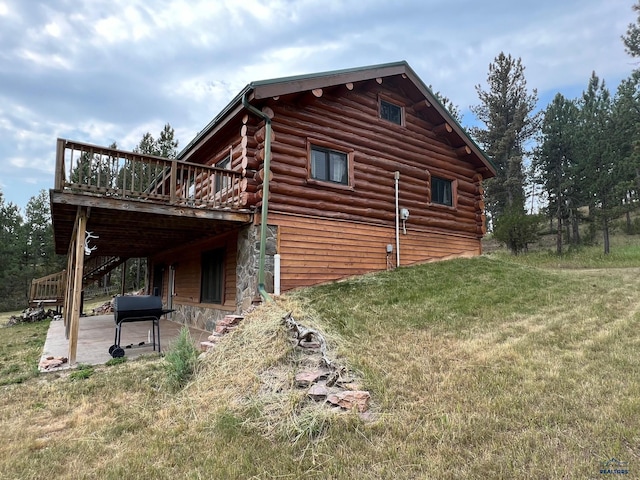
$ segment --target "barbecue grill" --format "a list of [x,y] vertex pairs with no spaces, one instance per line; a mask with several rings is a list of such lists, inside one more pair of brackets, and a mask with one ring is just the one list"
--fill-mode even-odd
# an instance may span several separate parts
[[153,343],[153,349],[156,350],[156,343],[160,352],[160,328],[159,323],[161,315],[162,316],[175,310],[163,309],[162,304],[162,298],[158,296],[144,295],[134,295],[130,296],[119,296],[114,299],[114,304],[115,335],[114,344],[109,349],[109,354],[114,358],[123,357],[125,354],[124,350],[120,345],[122,324],[127,322],[152,321]]

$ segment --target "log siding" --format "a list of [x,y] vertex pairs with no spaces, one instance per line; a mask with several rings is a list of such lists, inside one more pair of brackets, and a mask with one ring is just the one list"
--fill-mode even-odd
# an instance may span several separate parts
[[[376,221],[385,225],[395,220],[394,189],[394,171],[400,171],[400,204],[411,211],[411,222],[417,227],[434,228],[481,237],[484,232],[484,219],[482,210],[478,208],[482,201],[481,179],[473,165],[460,158],[455,150],[433,132],[433,126],[419,117],[412,108],[404,108],[406,120],[404,127],[379,118],[379,91],[360,91],[356,89],[343,95],[326,93],[300,109],[280,100],[270,102],[269,107],[274,114],[271,170],[274,178],[270,185],[270,211],[316,215],[359,222]],[[312,144],[350,153],[349,167],[353,176],[347,189],[342,185],[310,180],[309,153]],[[430,203],[430,175],[450,180],[456,189],[452,208]]]
[[[281,256],[281,287],[282,291],[336,280],[347,277],[395,267],[395,227],[315,217],[279,213],[270,215],[269,223],[278,226],[279,237],[278,252]],[[406,235],[400,234],[401,265],[403,266],[456,257],[478,255],[481,251],[478,239],[432,230],[414,230],[408,227]],[[387,255],[387,244],[393,245],[393,254]]]

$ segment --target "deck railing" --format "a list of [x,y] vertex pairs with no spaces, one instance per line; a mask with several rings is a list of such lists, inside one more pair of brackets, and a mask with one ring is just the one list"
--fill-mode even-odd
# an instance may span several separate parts
[[172,204],[214,208],[236,208],[240,206],[240,184],[242,177],[239,172],[203,165],[87,144],[58,139],[56,161],[55,189],[80,193],[98,194],[114,198],[148,200]]
[[40,305],[45,306],[63,306],[66,283],[66,271],[61,271],[47,276],[32,280],[31,285],[29,303],[33,307]]

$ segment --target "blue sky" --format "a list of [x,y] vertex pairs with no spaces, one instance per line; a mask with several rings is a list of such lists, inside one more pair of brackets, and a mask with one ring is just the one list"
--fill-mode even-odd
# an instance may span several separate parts
[[619,0],[485,0],[360,0],[356,1],[322,0],[144,0],[0,0],[0,188],[5,200],[23,208],[31,197],[53,186],[56,142],[57,137],[102,145],[117,142],[120,148],[132,149],[146,131],[156,136],[166,122],[172,125],[183,148],[249,81],[406,60],[427,85],[449,97],[463,111],[463,126],[476,123],[468,107],[478,103],[475,85],[485,85],[489,65],[501,51],[523,60],[528,86],[538,90],[541,109],[559,92],[572,99],[580,95],[594,70],[612,90],[638,66],[625,52],[620,37],[636,18],[631,8],[634,2]]

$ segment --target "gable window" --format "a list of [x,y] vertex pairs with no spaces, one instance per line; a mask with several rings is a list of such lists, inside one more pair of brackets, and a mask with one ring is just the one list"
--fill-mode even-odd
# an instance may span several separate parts
[[201,270],[202,274],[201,283],[201,303],[216,303],[221,304],[223,299],[224,271],[224,259],[225,249],[216,249],[211,251],[203,252],[201,260]]
[[[215,192],[219,192],[229,187],[230,181],[229,177],[217,171],[215,178]],[[231,158],[229,154],[227,157],[215,164],[215,167],[229,170],[231,167]]]
[[380,118],[391,122],[399,125],[403,125],[402,116],[402,107],[397,105],[381,99],[379,103],[380,114]]
[[348,156],[346,153],[337,151],[327,148],[311,145],[311,178],[317,180],[331,182],[344,185],[348,185]]
[[431,202],[434,203],[449,206],[453,206],[453,181],[433,176],[431,178]]

